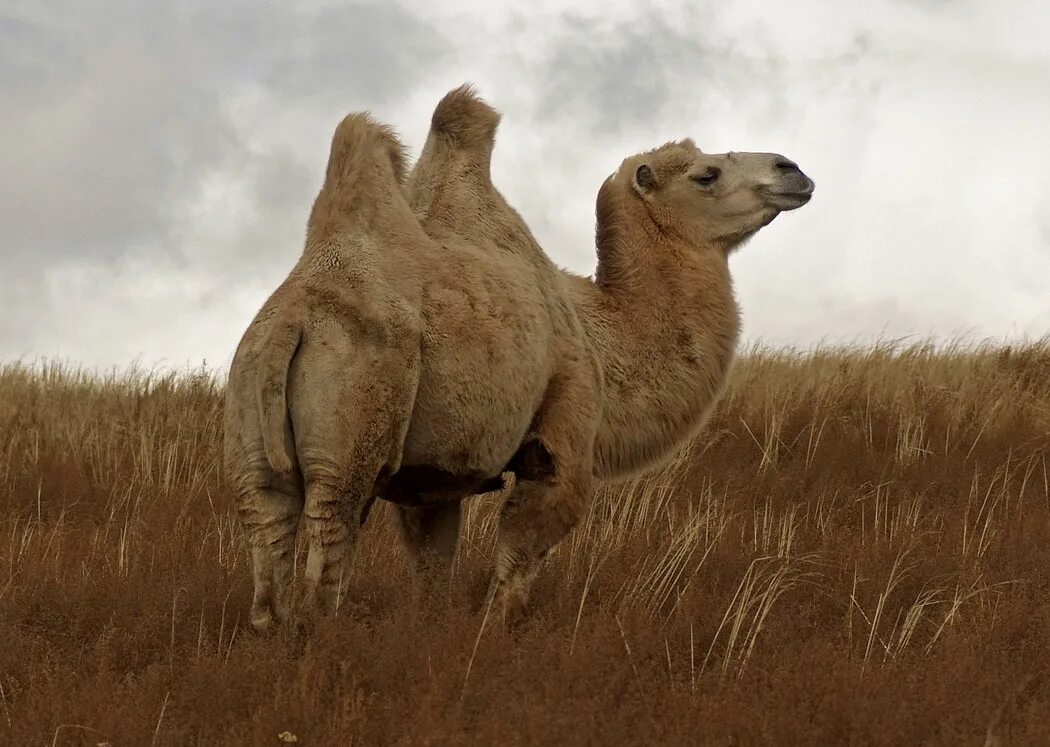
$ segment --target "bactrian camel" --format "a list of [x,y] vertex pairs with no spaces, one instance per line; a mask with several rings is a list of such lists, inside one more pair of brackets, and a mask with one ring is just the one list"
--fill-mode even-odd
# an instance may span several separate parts
[[393,131],[365,114],[348,115],[335,130],[324,182],[310,215],[304,252],[292,272],[265,303],[239,344],[230,372],[226,408],[226,465],[251,542],[255,591],[250,619],[259,630],[291,616],[292,554],[300,516],[305,520],[308,548],[301,602],[304,610],[333,611],[344,597],[355,536],[376,497],[396,502],[406,543],[424,568],[447,570],[456,549],[462,498],[497,486],[508,471],[517,477],[501,511],[494,590],[505,617],[520,615],[539,564],[585,512],[596,480],[615,479],[658,464],[697,433],[723,390],[738,340],[739,318],[728,266],[728,254],[780,214],[808,203],[814,184],[792,161],[773,153],[704,154],[688,139],[626,158],[597,195],[597,271],[592,281],[557,269],[491,182],[489,166],[499,115],[464,86],[440,101],[420,160],[408,175],[405,154]]

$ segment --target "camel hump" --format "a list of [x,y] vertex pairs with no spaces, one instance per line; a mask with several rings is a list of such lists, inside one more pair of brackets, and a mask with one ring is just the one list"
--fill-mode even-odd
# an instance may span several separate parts
[[335,128],[324,183],[312,207],[307,226],[307,242],[309,246],[332,236],[362,230],[362,226],[373,226],[377,215],[400,221],[399,205],[405,201],[400,191],[407,172],[407,156],[403,146],[392,128],[376,121],[369,113],[353,113],[346,116]]
[[389,165],[393,171],[395,180],[400,183],[404,179],[407,169],[407,155],[404,147],[391,127],[376,120],[367,111],[348,114],[337,126],[334,133],[327,170],[327,180],[331,183],[343,183],[361,186],[371,179],[376,165]]
[[491,154],[497,127],[500,123],[501,115],[481,98],[471,84],[464,84],[446,94],[438,104],[432,116],[431,127],[432,132],[445,136],[454,141],[463,148],[480,148]]

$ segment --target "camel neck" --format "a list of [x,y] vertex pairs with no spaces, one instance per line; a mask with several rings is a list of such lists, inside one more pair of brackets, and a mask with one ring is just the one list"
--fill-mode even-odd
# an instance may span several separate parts
[[598,476],[608,479],[636,473],[669,456],[697,433],[724,389],[739,335],[739,315],[725,253],[718,250],[686,245],[682,243],[643,247],[639,241],[652,239],[646,236],[622,237],[623,247],[637,257],[647,256],[651,259],[617,275],[618,282],[601,282],[601,272],[581,310],[582,322],[604,367],[605,403],[596,449]]

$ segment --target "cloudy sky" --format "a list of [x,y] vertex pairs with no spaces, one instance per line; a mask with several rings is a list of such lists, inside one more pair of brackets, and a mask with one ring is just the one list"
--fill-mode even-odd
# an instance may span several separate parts
[[692,136],[705,151],[777,151],[797,160],[819,185],[810,206],[782,216],[732,259],[749,340],[796,345],[902,336],[1021,337],[1050,333],[1050,11],[1043,0],[873,0],[864,4],[822,0],[641,3],[610,0],[483,2],[191,2],[3,0],[0,20],[0,359],[55,357],[92,365],[226,366],[244,326],[301,253],[306,215],[318,188],[332,128],[347,111],[367,109],[396,126],[415,154],[422,145],[432,107],[447,89],[471,80],[503,114],[493,177],[557,263],[585,275],[593,272],[593,202],[598,186],[623,157],[673,138]]

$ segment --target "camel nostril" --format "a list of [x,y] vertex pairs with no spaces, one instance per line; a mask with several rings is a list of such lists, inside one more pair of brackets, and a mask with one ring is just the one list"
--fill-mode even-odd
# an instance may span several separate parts
[[778,158],[774,165],[776,169],[786,172],[799,172],[800,170],[797,164],[785,158]]

